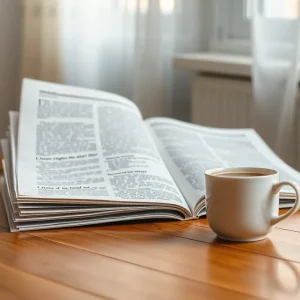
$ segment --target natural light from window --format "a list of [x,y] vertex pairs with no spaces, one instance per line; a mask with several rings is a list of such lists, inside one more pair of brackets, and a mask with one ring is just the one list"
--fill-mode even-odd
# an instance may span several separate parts
[[141,13],[147,13],[149,8],[149,0],[140,0],[139,4],[139,8]]
[[173,13],[175,6],[174,0],[160,0],[160,8],[162,13],[165,14],[169,14]]
[[[258,3],[261,10],[262,15],[267,18],[275,18],[294,19],[299,17],[299,0],[260,0],[256,2]],[[251,18],[253,6],[253,1],[256,1],[254,0],[247,0],[247,16]]]
[[[138,9],[140,13],[147,13],[149,9],[150,1],[151,0],[118,0],[118,5],[119,9],[125,9],[129,12],[132,13],[136,13]],[[174,12],[175,6],[175,0],[159,0],[159,7],[162,14],[170,14]]]
[[283,0],[285,1],[279,0],[265,0],[264,3],[265,4],[264,11],[266,17],[271,18],[284,18],[293,19],[298,17],[299,15],[298,6],[299,4],[299,0]]

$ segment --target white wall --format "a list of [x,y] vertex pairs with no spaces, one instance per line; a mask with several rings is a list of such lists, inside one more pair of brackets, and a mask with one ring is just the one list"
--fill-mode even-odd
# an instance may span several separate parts
[[21,42],[20,44],[21,14],[21,4],[20,0],[0,0],[0,137],[4,137],[5,132],[8,124],[8,110],[18,109],[17,105],[19,97],[19,84],[20,48]]

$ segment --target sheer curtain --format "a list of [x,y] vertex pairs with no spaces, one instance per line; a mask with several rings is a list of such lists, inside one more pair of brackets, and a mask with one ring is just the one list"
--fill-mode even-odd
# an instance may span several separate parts
[[164,115],[175,116],[185,119],[186,115],[180,115],[183,109],[188,113],[187,101],[189,96],[188,76],[173,69],[172,58],[175,53],[199,50],[200,28],[200,1],[196,0],[103,0],[61,0],[60,5],[60,24],[61,54],[63,78],[66,83],[114,92],[129,98],[137,104],[145,117]]
[[299,54],[300,46],[299,42],[300,36],[299,5],[299,0],[253,0],[253,19],[252,23],[253,43],[253,81],[255,104],[255,128],[267,142],[284,160],[293,165],[295,162],[296,138],[295,134],[296,102],[296,95],[299,78],[299,66],[300,58]]

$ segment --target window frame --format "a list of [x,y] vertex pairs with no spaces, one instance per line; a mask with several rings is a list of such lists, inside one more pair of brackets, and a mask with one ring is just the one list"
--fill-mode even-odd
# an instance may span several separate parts
[[[211,52],[218,52],[236,54],[242,54],[249,55],[251,52],[251,36],[247,39],[235,38],[230,34],[229,27],[230,18],[233,18],[230,15],[230,10],[234,4],[231,0],[212,0],[212,12],[211,23],[212,33],[210,39],[209,48]],[[243,4],[244,8],[243,15],[247,14],[247,8],[248,2],[247,0],[243,0]],[[223,13],[219,14],[221,10]]]
[[[253,5],[253,0],[212,0],[211,2],[213,6],[212,8],[211,25],[211,35],[209,45],[209,50],[212,52],[218,52],[234,54],[239,54],[250,55],[252,51],[252,41],[251,34],[252,28],[251,23],[245,24],[245,20],[251,20]],[[286,7],[281,9],[275,6],[274,0],[267,0],[263,3],[258,1],[259,8],[261,12],[266,18],[275,19],[280,18],[297,19],[300,14],[299,10],[296,15],[294,13],[296,8],[300,9],[300,8],[296,2],[297,0],[286,5],[291,5],[291,8]],[[233,27],[238,27],[238,26],[246,28],[249,32],[245,34],[246,38],[242,38],[234,37],[235,34],[232,30]],[[233,14],[234,6],[238,3],[242,3],[242,13],[243,19],[235,18]],[[284,50],[282,51],[287,51],[288,45],[283,44],[277,45]],[[277,0],[281,4],[281,0]]]

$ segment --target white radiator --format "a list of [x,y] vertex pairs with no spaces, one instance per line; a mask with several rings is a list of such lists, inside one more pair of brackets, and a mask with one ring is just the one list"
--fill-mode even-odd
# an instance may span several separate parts
[[[195,77],[192,88],[191,122],[206,126],[225,128],[245,128],[252,127],[253,104],[252,97],[252,89],[250,79],[221,77],[217,76],[200,75]],[[298,104],[296,114],[295,135],[296,139],[294,145],[288,145],[296,147],[296,156],[293,160],[295,161],[294,167],[300,171],[300,93],[298,93]]]
[[251,127],[252,111],[252,101],[251,84],[249,80],[213,77],[214,76],[199,76],[194,79],[192,90],[192,106],[191,117],[193,123],[201,124],[206,126],[232,128],[242,128]]

